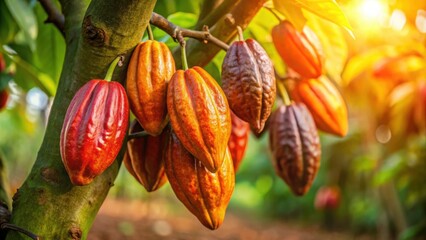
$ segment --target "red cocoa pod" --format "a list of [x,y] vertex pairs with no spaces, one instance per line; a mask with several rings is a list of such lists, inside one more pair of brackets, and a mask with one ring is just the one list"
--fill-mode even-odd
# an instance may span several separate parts
[[169,81],[175,71],[175,63],[172,55],[168,47],[164,43],[151,40],[137,44],[130,61],[127,72],[126,88],[129,100],[130,108],[146,132],[154,136],[159,135],[168,122],[166,101],[167,87]]
[[181,70],[176,71],[169,83],[167,98],[167,106],[170,118],[170,122],[173,129],[185,148],[193,155],[202,162],[207,169],[212,172],[216,172],[222,165],[231,131],[231,122],[230,111],[226,97],[217,82],[203,69],[199,67],[194,67],[185,71]]
[[319,137],[313,120],[308,110],[303,103],[293,103],[288,106],[281,105],[271,116],[270,131],[270,148],[272,152],[274,167],[277,173],[287,184],[296,195],[300,196],[305,194],[309,189],[317,173],[320,163],[321,151]]
[[232,131],[228,143],[228,148],[230,152],[233,161],[233,165],[236,172],[244,156],[245,151],[247,146],[250,129],[250,127],[248,123],[244,121],[239,118],[231,111]]
[[314,205],[317,210],[330,210],[338,208],[338,207],[340,203],[340,191],[338,187],[336,186],[325,186],[320,188],[316,194],[315,199]]
[[7,90],[5,89],[1,90],[0,91],[0,110],[4,109],[6,107],[9,96],[9,94]]
[[323,71],[323,63],[322,48],[318,39],[313,31],[306,27],[304,28],[303,32],[298,32],[289,21],[282,21],[272,29],[272,38],[276,49],[287,66],[295,71],[301,76],[305,78],[316,78],[322,75]]
[[1,52],[0,55],[0,73],[4,71],[6,68],[6,63],[2,54]]
[[316,125],[319,130],[342,137],[346,135],[348,130],[348,115],[345,101],[337,89],[327,78],[323,76],[318,79],[306,79],[299,81],[297,81],[295,87],[291,93],[292,98],[297,102],[302,102],[307,106],[313,117]]
[[[143,187],[149,192],[159,189],[167,180],[164,169],[164,158],[169,131],[165,129],[159,136],[149,136],[132,139],[127,142],[127,159],[125,159],[125,165],[128,170]],[[131,124],[130,129],[130,133],[140,132],[144,130],[136,119]]]
[[276,90],[275,77],[273,65],[270,59],[263,48],[253,39],[249,39],[245,41],[237,41],[232,44],[227,52],[222,65],[222,87],[229,102],[230,108],[238,117],[247,122],[257,133],[261,132],[267,119],[271,113],[272,108],[276,95]]
[[113,163],[120,150],[127,131],[129,112],[128,103],[125,89],[117,82],[110,82],[103,80],[95,79],[89,81],[77,91],[70,104],[67,110],[62,128],[60,140],[60,151],[63,163],[73,185],[85,185],[90,183],[95,177],[99,175]]
[[172,133],[169,139],[167,149],[165,161],[165,170],[171,186],[176,196],[185,206],[191,213],[195,215],[204,226],[213,230],[218,228],[224,220],[226,209],[232,195],[235,183],[235,175],[232,160],[229,151],[227,150],[222,164],[216,173],[211,172],[199,161],[186,150],[176,135]]

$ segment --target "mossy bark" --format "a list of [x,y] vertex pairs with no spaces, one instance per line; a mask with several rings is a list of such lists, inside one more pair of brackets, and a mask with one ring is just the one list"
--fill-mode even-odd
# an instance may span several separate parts
[[[89,230],[98,211],[117,175],[121,158],[117,161],[89,185],[80,187],[71,184],[62,163],[59,148],[60,132],[67,107],[76,91],[84,84],[91,79],[104,77],[110,63],[119,55],[126,56],[123,67],[117,68],[113,79],[123,82],[128,59],[134,47],[140,40],[148,22],[156,0],[123,0],[119,1],[111,0],[61,0],[62,10],[65,16],[65,33],[67,46],[63,69],[54,103],[52,107],[45,136],[36,161],[29,175],[22,186],[13,197],[12,223],[37,234],[42,239],[86,239]],[[6,239],[28,239],[24,236],[11,231]]]

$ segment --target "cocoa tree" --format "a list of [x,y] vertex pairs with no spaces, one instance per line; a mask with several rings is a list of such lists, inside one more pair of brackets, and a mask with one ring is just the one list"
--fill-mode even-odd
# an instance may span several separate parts
[[[13,196],[13,209],[8,227],[17,226],[35,234],[42,239],[85,239],[96,215],[109,190],[114,184],[126,147],[123,147],[115,162],[102,174],[97,177],[90,184],[83,186],[74,186],[70,181],[61,159],[59,142],[61,130],[67,108],[78,89],[90,80],[100,78],[106,74],[109,64],[120,55],[122,59],[113,76],[116,81],[124,83],[128,65],[133,49],[140,41],[149,22],[161,29],[180,42],[185,37],[191,37],[185,42],[188,65],[204,66],[212,60],[221,49],[226,50],[237,34],[238,27],[245,29],[254,17],[265,4],[267,0],[241,0],[237,1],[225,0],[203,1],[197,24],[191,29],[185,29],[175,25],[153,11],[157,0],[125,0],[121,1],[107,0],[85,0],[79,1],[59,0],[61,11],[51,0],[38,0],[48,15],[46,22],[53,23],[62,34],[66,43],[65,59],[57,88],[44,84],[43,89],[55,97],[50,113],[45,135],[43,142],[31,171],[24,183]],[[181,50],[178,46],[173,53],[177,68],[181,68]],[[25,239],[21,232],[9,231],[6,239]],[[276,9],[285,13],[286,6],[281,5],[283,1],[275,1]],[[310,9],[315,6],[302,5],[297,7]],[[321,16],[318,10],[317,15],[331,20],[333,16]],[[348,27],[346,21],[340,20],[339,24]],[[299,23],[296,27],[300,30],[304,23]],[[306,22],[305,18],[298,16],[302,20]]]

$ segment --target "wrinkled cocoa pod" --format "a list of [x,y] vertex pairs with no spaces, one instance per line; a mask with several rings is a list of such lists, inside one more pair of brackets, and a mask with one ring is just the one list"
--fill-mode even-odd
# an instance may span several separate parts
[[228,148],[230,152],[233,161],[233,165],[236,172],[244,156],[245,151],[247,146],[250,129],[250,127],[248,123],[238,118],[231,110],[232,129],[230,137],[228,143]]
[[230,112],[227,100],[222,90],[215,80],[203,69],[199,67],[194,67],[185,71],[181,70],[176,71],[169,83],[167,98],[167,106],[170,118],[171,125],[176,134],[186,149],[193,155],[202,162],[207,169],[212,172],[216,172],[222,165],[228,142],[231,131],[231,123]]
[[129,63],[127,73],[126,88],[129,100],[130,108],[146,132],[154,136],[159,135],[168,122],[166,101],[167,85],[175,70],[175,63],[172,55],[169,49],[164,43],[151,40],[137,44]]
[[253,128],[249,128],[251,129],[251,131],[256,138],[259,139],[269,130],[270,117],[269,116],[265,123],[263,130],[260,132],[256,132]]
[[316,78],[323,74],[323,63],[322,48],[318,39],[313,31],[306,27],[304,28],[303,32],[298,32],[289,21],[282,21],[272,29],[272,38],[276,49],[281,57],[288,67],[292,69],[305,78]]
[[184,147],[176,135],[172,133],[169,139],[167,149],[165,161],[165,170],[171,186],[176,196],[185,206],[191,213],[195,215],[204,226],[213,230],[218,228],[224,220],[226,209],[231,197],[235,183],[235,175],[231,157],[229,151],[227,150],[222,164],[216,173],[211,172],[203,166],[203,164],[191,155]]
[[270,132],[270,148],[272,152],[274,166],[277,173],[287,184],[296,195],[300,196],[305,194],[309,189],[317,173],[320,163],[321,151],[319,137],[313,120],[308,110],[303,103],[293,103],[288,106],[281,106],[271,115]]
[[295,87],[291,93],[292,98],[297,102],[302,102],[307,106],[313,117],[316,125],[319,130],[342,137],[346,135],[348,130],[348,121],[347,110],[345,102],[339,91],[336,88],[326,77],[321,77],[318,79],[306,79],[299,81],[297,81]]
[[85,185],[90,183],[95,177],[99,175],[113,163],[118,154],[127,131],[129,111],[127,98],[125,90],[118,82],[111,82],[95,79],[90,81],[80,88],[72,99],[67,111],[62,128],[60,139],[60,151],[63,163],[73,185]]
[[7,90],[5,89],[1,90],[0,91],[0,110],[4,109],[6,107],[9,96],[9,94]]
[[[124,159],[124,163],[127,169],[144,188],[149,192],[159,189],[167,180],[164,169],[164,158],[169,131],[165,129],[159,136],[150,136],[132,139],[127,142],[127,158]],[[131,124],[129,131],[132,133],[144,131],[143,129],[137,120],[134,120]]]
[[240,118],[250,124],[254,131],[258,133],[262,131],[265,123],[271,112],[272,107],[275,100],[276,92],[275,75],[273,65],[270,59],[263,48],[253,39],[249,39],[245,41],[237,41],[232,44],[227,52],[222,65],[222,87],[229,102],[231,110]]

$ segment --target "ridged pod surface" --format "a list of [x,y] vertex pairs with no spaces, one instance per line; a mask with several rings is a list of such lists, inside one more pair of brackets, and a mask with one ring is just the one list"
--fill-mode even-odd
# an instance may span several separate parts
[[261,132],[267,119],[271,113],[271,111],[276,95],[276,90],[275,77],[273,65],[270,59],[263,48],[253,39],[249,39],[245,41],[237,41],[232,44],[227,52],[222,65],[222,87],[225,93],[232,111],[241,119],[249,123],[253,130],[258,133]]
[[312,30],[305,27],[304,31],[302,32],[297,31],[289,21],[282,21],[272,29],[272,36],[273,42],[279,54],[288,67],[289,67],[305,78],[317,78],[323,73],[323,63],[322,50],[318,39]]
[[212,173],[207,169],[183,147],[178,138],[175,134],[171,134],[168,143],[165,164],[165,170],[171,186],[176,196],[186,207],[191,213],[195,215],[204,226],[213,230],[218,228],[224,220],[226,209],[232,195],[235,183],[235,175],[232,160],[229,151],[226,152],[223,162],[216,173]]
[[203,69],[199,67],[194,67],[185,71],[181,70],[176,71],[169,83],[167,98],[167,106],[170,118],[170,122],[173,129],[185,148],[193,155],[202,162],[207,169],[212,172],[216,172],[222,165],[231,131],[231,122],[230,111],[226,97],[217,82]]
[[[164,169],[164,157],[166,150],[166,146],[169,134],[169,130],[165,129],[159,136],[148,136],[132,139],[127,142],[127,149],[126,158],[124,158],[124,163],[127,169],[144,188],[149,192],[159,189],[167,180]],[[131,124],[129,132],[134,133],[144,131],[138,121],[134,120]]]
[[309,189],[317,173],[320,163],[321,149],[318,134],[313,120],[308,110],[303,103],[293,103],[288,106],[281,105],[271,116],[270,131],[270,148],[272,152],[274,167],[277,173],[287,184],[296,195],[300,196],[305,194]]
[[235,171],[236,172],[244,156],[245,151],[247,146],[250,129],[250,127],[248,123],[238,118],[231,110],[232,129],[228,144],[228,148],[231,154]]
[[311,113],[318,129],[322,131],[342,137],[346,135],[348,130],[348,120],[346,104],[340,93],[332,83],[325,77],[321,77],[318,79],[305,79],[296,82],[296,84],[291,94],[293,99],[297,102],[303,102],[307,107]]
[[166,101],[167,87],[169,81],[175,71],[175,63],[170,50],[164,43],[151,40],[140,43],[135,48],[128,66],[127,75],[126,88],[129,100],[130,108],[146,132],[154,136],[159,135],[168,122]]
[[110,82],[103,80],[94,79],[89,81],[79,89],[71,101],[66,113],[62,128],[60,140],[60,151],[63,163],[73,185],[85,185],[90,183],[95,177],[99,175],[113,163],[120,150],[127,131],[129,113],[128,102],[125,90],[118,82]]

